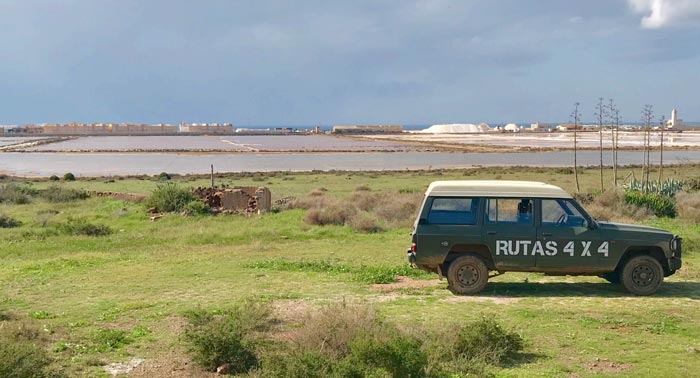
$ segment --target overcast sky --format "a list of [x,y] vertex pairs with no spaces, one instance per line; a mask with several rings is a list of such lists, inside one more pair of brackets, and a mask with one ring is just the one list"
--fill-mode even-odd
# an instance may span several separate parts
[[287,125],[356,123],[429,124],[435,123],[568,121],[573,102],[581,102],[585,120],[592,120],[597,97],[614,98],[627,121],[638,121],[643,104],[654,104],[657,115],[669,115],[673,106],[685,120],[700,121],[700,0],[504,0],[344,1],[114,0],[0,0],[0,125],[45,122],[232,122],[236,125]]

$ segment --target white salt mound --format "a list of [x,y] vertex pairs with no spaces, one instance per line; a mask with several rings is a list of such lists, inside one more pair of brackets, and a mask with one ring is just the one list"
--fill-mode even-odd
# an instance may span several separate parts
[[472,124],[443,124],[433,125],[426,129],[420,131],[426,133],[444,134],[445,133],[475,133],[488,132],[490,129],[488,125],[484,123],[478,125]]

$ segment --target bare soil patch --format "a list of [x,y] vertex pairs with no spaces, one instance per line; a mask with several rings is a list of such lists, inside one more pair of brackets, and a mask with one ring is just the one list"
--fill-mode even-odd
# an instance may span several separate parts
[[376,291],[387,292],[406,289],[419,289],[421,288],[437,286],[441,284],[441,281],[437,279],[431,280],[415,280],[411,278],[404,276],[397,276],[397,282],[393,283],[385,284],[375,284],[371,285],[370,289]]
[[632,367],[632,363],[622,363],[603,359],[590,363],[586,365],[586,369],[589,371],[601,373],[619,373],[627,370]]

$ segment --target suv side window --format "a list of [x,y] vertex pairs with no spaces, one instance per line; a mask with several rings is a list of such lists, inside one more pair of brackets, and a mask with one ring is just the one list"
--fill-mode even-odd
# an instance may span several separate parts
[[541,201],[542,219],[541,220],[542,226],[568,226],[587,227],[587,222],[585,218],[577,208],[571,204],[569,200],[555,199],[542,199]]
[[516,199],[492,199],[487,199],[486,214],[485,218],[487,223],[499,223],[514,224],[531,225],[533,222],[533,200],[528,198]]
[[448,197],[446,198],[434,198],[432,204],[428,218],[428,222],[432,224],[473,225],[477,224],[478,198]]

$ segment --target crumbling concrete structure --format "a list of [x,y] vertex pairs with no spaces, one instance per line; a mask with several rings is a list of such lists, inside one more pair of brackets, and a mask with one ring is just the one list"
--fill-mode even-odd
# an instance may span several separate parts
[[230,188],[226,187],[218,188],[204,188],[202,187],[195,189],[194,193],[208,204],[215,212],[230,213],[263,213],[270,210],[272,203],[270,190],[266,187],[243,187],[238,186]]

